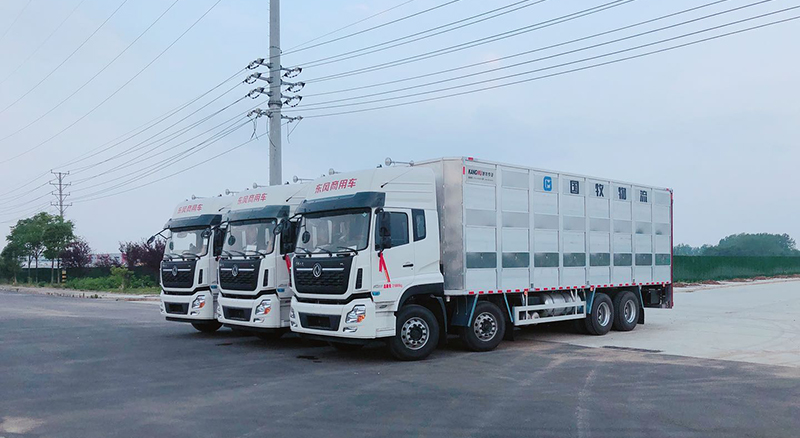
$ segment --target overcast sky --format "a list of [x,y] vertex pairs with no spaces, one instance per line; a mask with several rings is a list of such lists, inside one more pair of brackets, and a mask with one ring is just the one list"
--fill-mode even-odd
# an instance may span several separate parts
[[[419,160],[443,156],[471,156],[675,189],[675,242],[702,245],[736,232],[788,233],[800,239],[799,173],[800,103],[800,24],[798,20],[656,55],[495,90],[383,110],[302,120],[284,143],[284,178],[318,176],[332,167],[341,172],[375,166],[389,156],[397,160]],[[250,139],[252,124],[169,166],[143,177],[165,158],[195,146],[215,131],[205,132],[256,104],[248,98],[156,149],[136,145],[185,116],[197,112],[165,135],[199,120],[239,99],[254,86],[228,83],[157,127],[76,164],[65,164],[204,93],[258,57],[268,56],[268,1],[223,0],[167,52],[98,109],[56,137],[38,146],[83,116],[140,71],[217,1],[182,0],[103,72],[48,115],[0,143],[0,219],[2,231],[49,200],[47,178],[35,179],[51,169],[70,172],[72,206],[65,213],[97,252],[116,252],[119,241],[142,239],[160,230],[178,202],[193,195],[206,196],[268,182],[268,143],[265,136],[219,158],[181,174],[126,193],[117,192],[172,174]],[[172,0],[128,0],[96,34],[45,81],[11,107],[68,56],[121,4],[122,0],[2,0],[0,12],[0,112],[0,139],[9,136],[49,111],[101,70],[171,5]],[[311,82],[319,77],[400,59],[563,16],[608,2],[551,0],[535,4],[494,19],[376,53],[306,69],[296,80],[310,80],[303,92],[303,105],[399,88],[505,66],[752,3],[732,0],[688,14],[600,38],[415,81],[321,96],[315,94],[368,85],[494,59],[628,25],[710,2],[639,0],[558,25],[419,62],[335,80]],[[399,4],[405,0],[335,1],[294,0],[282,3],[283,66],[299,65],[408,35],[511,4],[513,0],[491,1],[463,0],[382,28],[291,54],[292,47]],[[451,86],[495,78],[597,55],[793,6],[792,1],[775,1],[636,39],[514,68],[373,99],[426,91]],[[440,5],[446,1],[416,0],[317,41],[323,42]],[[795,10],[694,37],[698,38],[800,14]],[[290,115],[324,114],[374,105],[313,111],[302,105]],[[72,16],[28,61],[24,62],[74,9]],[[204,108],[199,108],[219,95],[223,97]],[[398,99],[381,104],[401,103],[412,99]]]

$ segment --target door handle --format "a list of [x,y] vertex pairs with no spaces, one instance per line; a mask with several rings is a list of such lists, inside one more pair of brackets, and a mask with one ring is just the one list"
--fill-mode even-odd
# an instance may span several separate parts
[[408,262],[404,264],[401,266],[404,268],[409,268],[414,266],[413,263]]

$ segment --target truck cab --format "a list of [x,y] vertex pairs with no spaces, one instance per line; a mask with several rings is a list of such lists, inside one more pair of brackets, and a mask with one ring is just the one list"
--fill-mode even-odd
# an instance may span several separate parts
[[188,322],[196,329],[202,332],[214,332],[222,326],[216,321],[214,309],[217,295],[217,264],[222,245],[223,230],[219,228],[223,215],[232,201],[232,197],[219,197],[196,198],[179,203],[172,217],[164,227],[166,242],[164,257],[160,267],[161,301],[161,312],[169,321]]
[[295,228],[290,220],[296,208],[304,198],[307,186],[300,184],[279,186],[272,186],[240,193],[235,199],[224,220],[226,233],[221,250],[221,258],[219,264],[220,293],[217,317],[219,322],[234,329],[251,332],[266,340],[278,338],[288,331],[291,290],[289,286],[289,265],[294,248]]
[[[297,210],[301,218],[293,266],[291,329],[303,336],[325,339],[338,347],[357,346],[371,339],[393,338],[396,334],[396,314],[403,304],[416,295],[443,295],[443,277],[439,267],[440,261],[439,233],[434,174],[429,168],[407,168],[385,168],[327,176],[314,182],[306,199]],[[414,320],[405,330],[417,338],[411,342],[423,342],[430,334],[430,328]]]

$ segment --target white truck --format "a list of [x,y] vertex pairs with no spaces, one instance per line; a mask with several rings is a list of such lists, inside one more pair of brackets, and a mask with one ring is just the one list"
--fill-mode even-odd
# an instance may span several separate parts
[[384,339],[392,355],[401,360],[424,359],[450,333],[459,334],[468,348],[478,352],[494,349],[504,337],[511,338],[515,327],[574,319],[589,334],[603,335],[613,327],[624,332],[644,322],[644,307],[672,308],[672,191],[668,189],[466,158],[444,158],[398,167],[386,167],[327,176],[313,182],[305,201],[296,209],[301,218],[292,274],[291,329],[305,337],[323,339],[355,349],[369,340]]
[[296,233],[295,222],[287,221],[304,198],[308,186],[303,184],[293,184],[250,190],[237,194],[224,220],[226,232],[219,265],[220,293],[217,320],[226,326],[243,331],[253,332],[262,339],[277,339],[289,330],[289,310],[291,295],[289,284],[289,265],[294,248]]
[[[222,326],[216,321],[214,308],[217,296],[217,269],[218,259],[222,245],[223,231],[219,229],[223,216],[232,202],[232,197],[218,196],[219,197],[196,198],[190,199],[178,204],[171,218],[157,235],[162,235],[166,240],[164,259],[160,265],[161,303],[161,312],[169,321],[188,322],[196,329],[202,332],[214,332]],[[149,242],[155,239],[154,235]]]

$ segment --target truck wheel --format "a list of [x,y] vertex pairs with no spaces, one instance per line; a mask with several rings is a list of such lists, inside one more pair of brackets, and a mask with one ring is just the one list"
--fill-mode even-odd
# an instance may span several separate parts
[[585,325],[588,333],[592,335],[604,335],[609,332],[613,324],[614,318],[614,310],[612,301],[606,293],[597,293],[592,304],[591,314],[586,317],[585,321]]
[[223,325],[217,321],[212,321],[210,322],[191,322],[192,326],[197,330],[204,333],[212,333],[217,331]]
[[617,294],[613,301],[615,316],[613,324],[613,329],[620,331],[629,331],[634,329],[637,324],[639,316],[639,304],[635,294],[630,291],[626,291]]
[[355,344],[336,342],[330,342],[328,343],[338,351],[343,352],[352,352],[360,350],[365,345],[361,344]]
[[389,351],[396,359],[408,361],[425,359],[436,347],[439,340],[439,324],[433,313],[425,307],[418,305],[407,305],[397,313],[396,322],[396,335],[388,340]]
[[478,303],[475,309],[473,319],[468,327],[464,327],[461,333],[461,338],[470,350],[478,352],[487,351],[495,349],[503,339],[505,332],[505,319],[501,310],[494,303],[483,301]]

